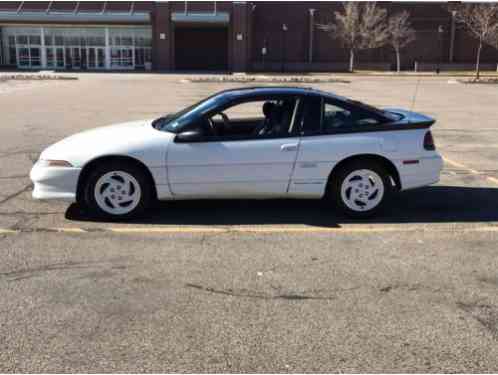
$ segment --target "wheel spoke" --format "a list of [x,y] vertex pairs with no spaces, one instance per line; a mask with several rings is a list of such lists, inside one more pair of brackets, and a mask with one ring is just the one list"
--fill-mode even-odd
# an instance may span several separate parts
[[139,193],[137,189],[136,188],[132,194],[127,196],[127,198],[134,200],[135,199],[138,197],[139,197]]
[[127,196],[131,196],[135,190],[132,182],[131,181],[127,181],[126,186],[127,184]]

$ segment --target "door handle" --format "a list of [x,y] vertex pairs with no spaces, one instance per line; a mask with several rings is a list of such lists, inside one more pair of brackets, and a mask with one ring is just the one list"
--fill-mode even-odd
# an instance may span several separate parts
[[296,144],[283,144],[281,147],[281,151],[296,151],[298,147],[298,145]]

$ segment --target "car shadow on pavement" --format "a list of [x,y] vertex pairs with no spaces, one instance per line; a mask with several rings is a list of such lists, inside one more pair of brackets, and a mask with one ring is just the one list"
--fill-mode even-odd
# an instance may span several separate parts
[[[240,225],[289,224],[302,224],[325,227],[339,227],[341,223],[356,222],[343,216],[326,202],[319,200],[281,200],[206,200],[161,202],[147,212],[144,218],[128,220],[127,223],[166,225]],[[498,221],[498,188],[443,186],[438,185],[395,194],[391,201],[379,215],[363,222],[370,223],[409,223],[484,222]],[[76,221],[105,221],[89,216],[78,205],[72,204],[66,212],[66,219]]]

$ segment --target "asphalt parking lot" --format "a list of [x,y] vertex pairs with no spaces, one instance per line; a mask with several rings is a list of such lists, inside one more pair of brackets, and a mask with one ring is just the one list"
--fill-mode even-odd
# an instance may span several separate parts
[[383,215],[367,222],[351,222],[331,211],[320,202],[294,201],[237,201],[177,202],[158,205],[145,220],[121,224],[90,221],[76,205],[32,201],[28,172],[43,148],[64,137],[82,130],[112,123],[156,117],[187,105],[221,89],[241,85],[225,83],[185,83],[180,76],[144,74],[81,74],[78,81],[55,81],[0,85],[0,372],[240,372],[498,372],[498,92],[495,85],[464,85],[446,77],[348,77],[352,82],[312,85],[379,106],[412,108],[438,118],[433,133],[446,164],[439,184],[397,195]]

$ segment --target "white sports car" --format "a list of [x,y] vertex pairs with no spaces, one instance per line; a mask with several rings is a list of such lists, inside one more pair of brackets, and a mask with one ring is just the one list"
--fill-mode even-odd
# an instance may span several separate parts
[[443,163],[441,156],[437,153],[429,127],[436,121],[424,115],[400,109],[379,109],[329,93],[307,88],[275,87],[227,89],[178,112],[153,120],[126,123],[85,131],[62,140],[43,151],[29,175],[34,183],[33,197],[37,199],[63,199],[79,203],[97,215],[117,219],[128,218],[142,213],[156,200],[228,198],[287,198],[328,199],[347,214],[354,217],[367,217],[378,211],[393,192],[420,187],[438,182]]

